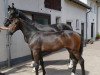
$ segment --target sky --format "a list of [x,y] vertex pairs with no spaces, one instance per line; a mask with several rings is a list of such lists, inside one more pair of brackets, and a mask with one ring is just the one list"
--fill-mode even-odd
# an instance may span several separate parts
[[81,1],[87,4],[87,0],[79,0]]

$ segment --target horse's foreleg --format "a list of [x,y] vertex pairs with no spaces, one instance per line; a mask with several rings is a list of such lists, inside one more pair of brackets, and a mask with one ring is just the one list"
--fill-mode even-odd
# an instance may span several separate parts
[[35,50],[33,50],[34,62],[33,68],[34,67],[35,67],[36,75],[40,75],[38,74],[39,64],[39,60],[40,54],[39,56],[39,51]]
[[85,71],[84,64],[84,60],[81,56],[81,59],[79,61],[82,71],[82,75],[85,75]]
[[46,73],[44,66],[44,63],[42,54],[41,53],[40,60],[40,64],[42,68],[43,74],[43,75],[47,74]]

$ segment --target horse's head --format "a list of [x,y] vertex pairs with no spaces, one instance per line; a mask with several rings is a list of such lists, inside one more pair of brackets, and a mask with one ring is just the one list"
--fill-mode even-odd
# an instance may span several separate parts
[[8,18],[6,18],[4,22],[4,26],[9,27],[10,28],[9,33],[12,34],[17,30],[18,30],[18,26],[20,22],[19,15],[19,10],[15,8],[13,3],[12,2],[12,7],[9,6],[8,9]]

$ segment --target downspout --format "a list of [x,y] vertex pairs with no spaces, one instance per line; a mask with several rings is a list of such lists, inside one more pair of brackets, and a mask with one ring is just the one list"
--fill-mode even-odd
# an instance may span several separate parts
[[97,20],[96,30],[96,34],[98,34],[98,9],[99,7],[97,5],[97,16],[96,14]]
[[[11,65],[11,51],[10,53],[11,45],[11,35],[8,34],[8,30],[6,35],[7,41],[6,47],[7,51],[7,66],[10,67]],[[8,17],[8,13],[7,15],[8,11],[7,8],[8,10],[8,0],[4,0],[4,5],[5,17]]]
[[97,29],[96,34],[100,33],[98,31],[98,13],[99,11],[98,10],[100,6],[97,6],[97,22],[96,31]]
[[90,10],[86,12],[86,41],[85,45],[87,43],[87,39],[88,31],[87,33],[88,29],[88,15],[91,11],[91,8]]

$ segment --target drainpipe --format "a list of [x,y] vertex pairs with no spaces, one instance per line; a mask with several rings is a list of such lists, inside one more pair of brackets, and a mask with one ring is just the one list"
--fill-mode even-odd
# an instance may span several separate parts
[[98,4],[97,6],[97,22],[96,31],[97,29],[96,34],[98,34],[99,33],[98,28],[99,27],[98,24],[98,18],[99,14],[98,16],[99,12],[100,11],[98,11],[100,6]]
[[88,29],[88,15],[91,11],[91,8],[90,10],[86,12],[86,40],[85,44],[87,43],[87,39],[88,31],[87,33]]
[[[7,41],[6,47],[7,51],[7,66],[10,67],[11,65],[11,51],[10,53],[11,45],[11,35],[8,34],[8,30],[6,35]],[[8,0],[4,0],[4,5],[5,17],[8,17],[8,13],[7,15],[8,11],[7,8],[8,10]]]
[[98,34],[98,10],[99,6],[97,6],[97,13],[96,17],[97,21],[96,19],[97,22],[96,27],[96,34]]

